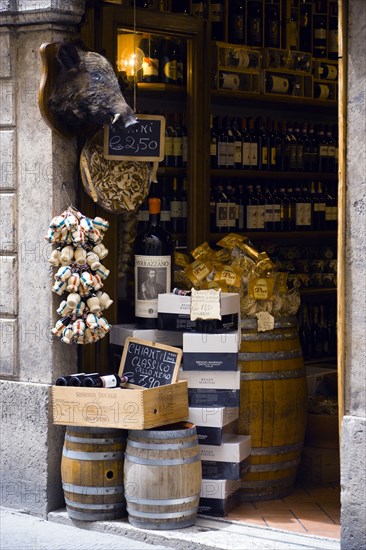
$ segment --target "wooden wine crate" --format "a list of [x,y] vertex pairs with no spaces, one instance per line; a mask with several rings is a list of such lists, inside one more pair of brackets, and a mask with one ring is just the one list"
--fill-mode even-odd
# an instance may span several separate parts
[[234,92],[259,93],[260,87],[261,51],[245,46],[229,44],[222,42],[217,42],[212,44],[211,87]]
[[148,429],[184,420],[188,417],[188,390],[186,381],[179,382],[150,389],[118,389],[52,386],[53,410],[53,423],[59,425],[68,425],[125,429]]
[[277,69],[287,71],[293,71],[311,75],[312,69],[312,57],[310,53],[290,50],[271,48],[264,48],[262,51],[262,68],[273,69]]
[[[313,98],[313,77],[296,71],[285,71],[274,69],[263,69],[261,76],[261,92],[264,94],[274,95],[278,97],[281,96],[297,97],[302,98]],[[275,83],[272,89],[270,87],[271,80]],[[287,82],[287,87],[281,84]]]

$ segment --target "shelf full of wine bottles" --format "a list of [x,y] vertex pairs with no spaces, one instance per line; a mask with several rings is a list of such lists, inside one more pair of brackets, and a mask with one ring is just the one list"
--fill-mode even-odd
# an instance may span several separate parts
[[322,173],[338,173],[338,148],[337,125],[314,124],[307,121],[295,122],[274,120],[268,117],[231,117],[218,115],[211,118],[210,141],[210,163],[212,169],[227,169],[268,171]]
[[250,232],[335,231],[337,227],[338,208],[337,203],[337,187],[334,182],[308,181],[290,183],[270,182],[253,185],[254,184],[232,183],[229,178],[215,180],[212,185],[210,199],[210,233],[219,233],[235,231]]
[[336,314],[334,303],[322,302],[319,304],[313,305],[305,302],[300,308],[298,315],[299,321],[299,336],[304,358],[305,360],[322,359],[329,358],[335,360],[337,353]]
[[142,230],[146,225],[149,219],[148,200],[151,197],[155,197],[160,198],[161,204],[160,219],[160,223],[163,228],[170,233],[174,234],[178,238],[179,244],[185,244],[184,240],[188,225],[187,220],[187,178],[184,176],[160,176],[157,183],[152,182],[148,198],[143,203],[138,213],[138,231]]

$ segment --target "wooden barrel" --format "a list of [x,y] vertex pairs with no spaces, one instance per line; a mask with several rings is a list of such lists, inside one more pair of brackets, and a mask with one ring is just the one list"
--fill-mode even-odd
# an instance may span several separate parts
[[89,521],[116,519],[127,515],[124,495],[123,478],[124,453],[126,445],[126,431],[113,429],[80,427],[67,427],[66,431],[61,464],[61,474],[65,500],[68,514],[73,519]]
[[241,491],[241,501],[267,500],[281,498],[289,494],[292,490],[303,446],[307,414],[307,385],[296,317],[278,319],[273,330],[258,333],[256,320],[246,319],[241,322],[241,346],[239,356],[241,379],[239,433],[252,436],[251,466],[248,473],[242,478]]
[[151,529],[162,529],[167,530],[187,527],[193,525],[196,521],[201,488],[202,472],[200,454],[196,429],[192,423],[180,422],[155,429],[138,431],[134,430],[129,432],[125,457],[125,470],[124,481],[129,523],[137,527]]

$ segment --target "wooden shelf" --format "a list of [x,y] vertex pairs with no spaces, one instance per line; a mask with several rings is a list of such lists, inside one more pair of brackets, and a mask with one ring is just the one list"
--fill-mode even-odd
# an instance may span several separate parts
[[211,169],[211,177],[215,177],[219,178],[229,176],[227,177],[241,178],[245,179],[247,178],[259,180],[259,179],[280,180],[292,181],[301,180],[319,180],[323,181],[326,180],[337,181],[338,175],[337,173],[307,172],[293,172],[253,170],[227,169]]
[[298,110],[322,111],[324,109],[331,111],[337,112],[338,101],[328,100],[320,100],[316,99],[284,95],[266,94],[261,94],[221,90],[211,89],[211,97],[214,102],[228,104],[228,102],[242,103],[244,101],[250,103],[254,102],[258,106],[268,107],[269,104],[272,107],[277,105],[280,109],[284,104],[287,110],[295,109]]
[[300,295],[303,297],[312,297],[316,298],[319,296],[323,297],[324,296],[329,296],[333,295],[335,296],[337,292],[337,288],[335,287],[308,287],[310,288],[303,287],[305,288],[300,288]]
[[[336,240],[337,236],[337,231],[298,231],[264,232],[239,232],[233,229],[233,232],[237,232],[244,235],[251,240],[290,240],[292,241],[298,239],[302,240],[306,239],[312,242],[321,240],[323,241]],[[222,233],[210,233],[209,237],[211,241],[216,241],[228,234],[228,232]]]
[[184,96],[187,94],[187,90],[185,86],[179,86],[170,84],[158,83],[143,83],[139,82],[137,85],[137,89],[139,92],[154,93],[161,93],[173,95]]

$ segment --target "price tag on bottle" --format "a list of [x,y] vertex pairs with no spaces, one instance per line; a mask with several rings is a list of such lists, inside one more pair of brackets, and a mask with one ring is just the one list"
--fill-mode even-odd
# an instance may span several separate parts
[[221,320],[220,308],[220,304],[221,290],[213,290],[215,289],[197,291],[192,288],[191,301],[191,305],[190,318],[192,322],[198,319],[210,320],[211,319],[217,319]]
[[263,332],[271,330],[275,329],[274,328],[274,317],[268,312],[263,311],[255,314],[257,318],[258,322],[258,324],[257,328],[258,332]]

